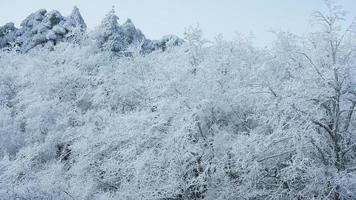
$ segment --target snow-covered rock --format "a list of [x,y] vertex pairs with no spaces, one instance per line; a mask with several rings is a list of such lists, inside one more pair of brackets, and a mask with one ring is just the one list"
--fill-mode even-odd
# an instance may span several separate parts
[[17,29],[14,25],[14,23],[8,23],[3,26],[0,26],[0,48],[8,47],[9,46],[15,41]]
[[125,41],[126,39],[127,44],[130,44],[144,41],[146,39],[144,35],[141,31],[142,30],[137,29],[133,23],[131,19],[127,19],[127,21],[121,26],[120,27],[125,36]]
[[163,50],[163,51],[167,48],[171,47],[178,46],[182,45],[184,42],[185,41],[180,38],[174,35],[169,35],[162,37],[162,38],[158,43],[159,48]]
[[59,25],[55,25],[57,26],[54,26],[52,30],[57,34],[60,35],[65,35],[67,32],[67,30],[63,27]]
[[66,21],[65,22],[65,26],[68,30],[69,29],[72,27],[76,27],[84,30],[88,27],[87,26],[79,11],[79,9],[75,6],[73,10],[69,16],[68,16]]
[[21,24],[19,29],[16,28],[13,23],[9,23],[2,27],[0,27],[0,48],[6,47],[11,43],[15,43],[19,48],[20,52],[26,52],[37,46],[52,46],[60,42],[66,41],[68,35],[75,31],[77,34],[78,30],[83,33],[86,29],[86,25],[77,7],[74,7],[72,13],[67,17],[62,16],[59,11],[54,10],[54,11],[47,12],[45,9],[41,9],[29,15]]

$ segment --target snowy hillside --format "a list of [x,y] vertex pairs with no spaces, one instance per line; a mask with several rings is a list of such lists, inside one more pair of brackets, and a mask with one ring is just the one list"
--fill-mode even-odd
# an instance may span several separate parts
[[347,29],[339,29],[344,23],[342,13],[336,5],[328,4],[329,11],[325,13],[315,13],[313,18],[319,26],[319,30],[305,37],[283,32],[276,33],[276,40],[272,46],[262,49],[254,47],[250,39],[242,37],[229,41],[219,36],[213,41],[206,41],[201,30],[197,27],[186,28],[184,41],[176,36],[167,36],[159,41],[150,40],[129,20],[122,24],[113,10],[109,12],[95,30],[89,30],[76,7],[69,17],[64,17],[57,11],[39,10],[25,19],[18,29],[11,22],[0,28],[0,168],[0,199],[54,199],[58,200],[101,199],[153,200],[246,199],[252,200],[273,199],[316,199],[351,200],[356,198],[356,121],[355,30],[353,26]]

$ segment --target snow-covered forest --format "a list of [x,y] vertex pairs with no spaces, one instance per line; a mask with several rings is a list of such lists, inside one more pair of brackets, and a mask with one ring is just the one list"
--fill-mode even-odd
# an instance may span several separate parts
[[215,200],[219,199],[274,200],[303,199],[356,200],[356,22],[348,23],[353,16],[345,15],[341,7],[330,0],[325,2],[325,9],[311,13],[313,32],[301,35],[275,30],[276,38],[273,45],[263,48],[254,47],[252,38],[241,36],[226,41],[221,35],[210,41],[206,40],[201,29],[197,26],[187,27],[183,39],[173,35],[164,37],[160,40],[150,40],[129,20],[123,22],[112,9],[97,28],[89,30],[77,7],[67,18],[56,11],[40,10],[32,14],[17,27],[12,22],[0,27],[0,200],[40,200],[44,199],[67,200],[107,200],[111,199],[136,200]]

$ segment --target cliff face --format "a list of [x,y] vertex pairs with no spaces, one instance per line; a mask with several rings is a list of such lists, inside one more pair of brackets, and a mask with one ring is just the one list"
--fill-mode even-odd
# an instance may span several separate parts
[[[73,42],[76,35],[82,36],[86,34],[87,26],[77,7],[74,7],[72,13],[66,17],[61,15],[61,13],[55,10],[48,12],[45,8],[31,14],[21,23],[20,28],[16,28],[13,23],[9,23],[3,26],[0,26],[0,48],[6,48],[10,49],[15,47],[20,52],[25,53],[37,46],[50,48],[59,43],[60,42]],[[150,40],[145,37],[141,30],[137,29],[130,19],[121,25],[119,25],[116,21],[114,29],[108,34],[114,38],[112,41],[108,41],[108,37],[107,33],[100,33],[101,29],[97,30],[100,31],[94,39],[101,43],[110,42],[109,46],[118,46],[121,48],[107,48],[111,51],[118,52],[123,51],[130,45],[137,44],[141,44],[142,52],[147,53],[157,50],[165,50],[166,46],[170,44],[180,45],[184,41],[175,36],[164,37],[162,40]],[[119,19],[115,15],[115,20]],[[103,23],[107,23],[104,18]]]

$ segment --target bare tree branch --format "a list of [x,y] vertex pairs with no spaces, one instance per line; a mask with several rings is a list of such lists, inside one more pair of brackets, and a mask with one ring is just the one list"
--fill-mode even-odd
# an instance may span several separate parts
[[324,77],[318,68],[312,60],[306,53],[302,52],[295,52],[302,55],[309,61],[309,62],[313,67],[319,76],[325,81],[326,81],[325,77]]
[[262,158],[256,161],[261,162],[262,162],[266,160],[274,158],[285,155],[291,153],[295,152],[295,150],[292,150],[285,152],[278,154],[277,154],[263,158]]
[[356,143],[355,143],[351,145],[346,149],[342,152],[342,156],[346,156],[344,155],[351,150],[356,147]]
[[317,145],[316,144],[314,139],[313,138],[309,138],[311,139],[311,144],[316,148],[319,153],[321,157],[321,159],[324,165],[327,166],[328,164],[327,159],[326,161],[326,157],[324,153],[321,148]]
[[356,101],[353,101],[351,106],[349,110],[348,109],[348,113],[346,119],[345,126],[343,130],[343,131],[347,131],[349,128],[351,122],[352,116],[354,112],[355,110],[356,112],[356,109],[354,109],[356,105]]

